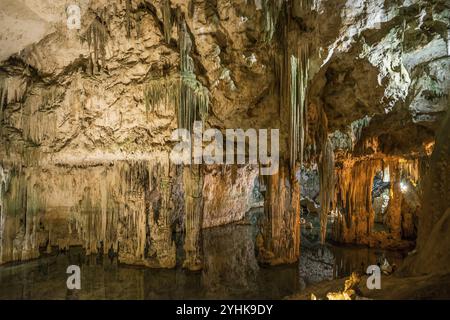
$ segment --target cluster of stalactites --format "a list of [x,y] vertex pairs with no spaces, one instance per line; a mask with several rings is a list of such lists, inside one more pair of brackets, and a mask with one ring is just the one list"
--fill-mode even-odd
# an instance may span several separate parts
[[147,113],[155,111],[156,106],[163,105],[165,110],[170,106],[174,106],[177,113],[177,117],[178,127],[187,129],[191,131],[194,120],[205,120],[208,114],[209,96],[209,92],[196,78],[194,74],[187,73],[183,75],[168,76],[162,79],[156,79],[148,82],[144,89],[144,97]]
[[352,148],[356,147],[355,146],[361,138],[363,129],[369,126],[372,117],[366,116],[362,118],[351,123],[350,127],[352,144]]
[[320,215],[320,228],[321,242],[322,244],[326,241],[326,236],[328,216],[333,207],[335,188],[335,176],[334,169],[335,165],[333,148],[330,139],[327,140],[322,148],[322,152],[319,165],[320,189],[319,197],[320,201],[321,208]]
[[298,1],[293,0],[298,3],[299,3],[299,6],[304,9],[311,9],[313,6],[315,1],[313,0],[296,0]]
[[27,87],[25,79],[22,77],[9,77],[1,78],[0,76],[0,105],[1,111],[8,104],[22,101]]
[[336,170],[336,196],[333,206],[337,214],[337,219],[334,223],[334,240],[347,243],[358,243],[364,240],[372,231],[374,220],[374,212],[372,204],[372,198],[373,180],[376,173],[382,166],[381,160],[358,161],[350,165],[344,165]]
[[180,90],[181,84],[181,78],[178,76],[174,76],[172,77],[167,77],[159,79],[150,80],[147,84],[144,89],[144,97],[147,114],[155,111],[158,105],[162,105],[166,111],[168,106],[174,106],[177,111],[179,107]]
[[293,169],[296,163],[299,159],[302,166],[304,151],[306,134],[307,130],[307,91],[309,72],[309,53],[308,46],[301,46],[298,53],[298,57],[292,55],[290,61],[290,156],[291,166]]
[[198,80],[194,72],[194,63],[190,54],[192,46],[192,41],[188,32],[186,24],[183,20],[179,25],[180,47],[180,75],[165,77],[167,78],[153,80],[149,81],[144,90],[144,96],[147,112],[152,112],[158,104],[174,105],[177,112],[177,117],[178,127],[188,129],[190,132],[194,121],[199,120],[204,121],[207,116],[209,108],[209,91]]
[[414,184],[416,185],[419,181],[421,168],[420,159],[413,159],[409,160],[400,160],[399,163],[400,176],[406,178]]
[[256,8],[263,8],[264,28],[264,40],[268,42],[272,40],[279,17],[283,6],[283,0],[261,0],[257,1],[255,0]]
[[[262,11],[263,21],[263,28],[264,32],[263,37],[263,41],[269,42],[272,40],[279,17],[283,6],[284,0],[254,0],[254,4],[257,11]],[[248,0],[246,0],[246,4],[250,4]]]
[[103,18],[96,17],[89,26],[84,36],[85,41],[87,42],[89,47],[92,52],[90,53],[89,64],[89,71],[92,75],[96,72],[100,71],[101,67],[105,65],[106,49],[106,43],[108,39],[108,28],[106,23]]

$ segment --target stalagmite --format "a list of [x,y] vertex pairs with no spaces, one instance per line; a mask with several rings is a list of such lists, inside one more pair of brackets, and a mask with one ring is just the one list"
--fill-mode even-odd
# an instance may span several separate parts
[[185,233],[184,246],[185,258],[183,263],[183,267],[194,271],[202,268],[202,260],[200,240],[201,238],[201,230],[203,210],[203,201],[202,197],[203,181],[203,175],[201,165],[194,165],[191,167],[185,167],[183,173],[184,196],[185,206]]
[[286,164],[280,166],[279,173],[267,177],[265,196],[265,216],[261,233],[259,237],[258,251],[259,253],[258,258],[261,262],[273,265],[288,263],[292,263],[298,260],[300,252],[300,188],[297,180],[290,173],[289,166]]

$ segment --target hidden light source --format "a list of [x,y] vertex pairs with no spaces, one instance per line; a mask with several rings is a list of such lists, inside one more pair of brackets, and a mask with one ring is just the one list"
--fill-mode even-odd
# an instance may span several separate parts
[[403,181],[401,182],[400,183],[400,189],[402,193],[403,193],[407,192],[408,188],[407,184]]

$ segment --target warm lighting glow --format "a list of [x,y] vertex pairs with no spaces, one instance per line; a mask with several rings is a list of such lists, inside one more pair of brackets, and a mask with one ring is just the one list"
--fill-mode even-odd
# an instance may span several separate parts
[[401,183],[400,181],[400,189],[402,193],[405,193],[408,189],[408,187],[406,183],[402,181]]

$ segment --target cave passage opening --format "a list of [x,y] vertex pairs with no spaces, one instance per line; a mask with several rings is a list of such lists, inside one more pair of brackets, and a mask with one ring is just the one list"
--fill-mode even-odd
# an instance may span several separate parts
[[372,204],[374,211],[374,224],[373,231],[376,232],[384,231],[388,232],[389,228],[386,222],[387,215],[387,211],[390,201],[391,195],[390,191],[391,185],[389,170],[389,166],[385,168],[380,170],[375,174],[373,181],[372,190]]

